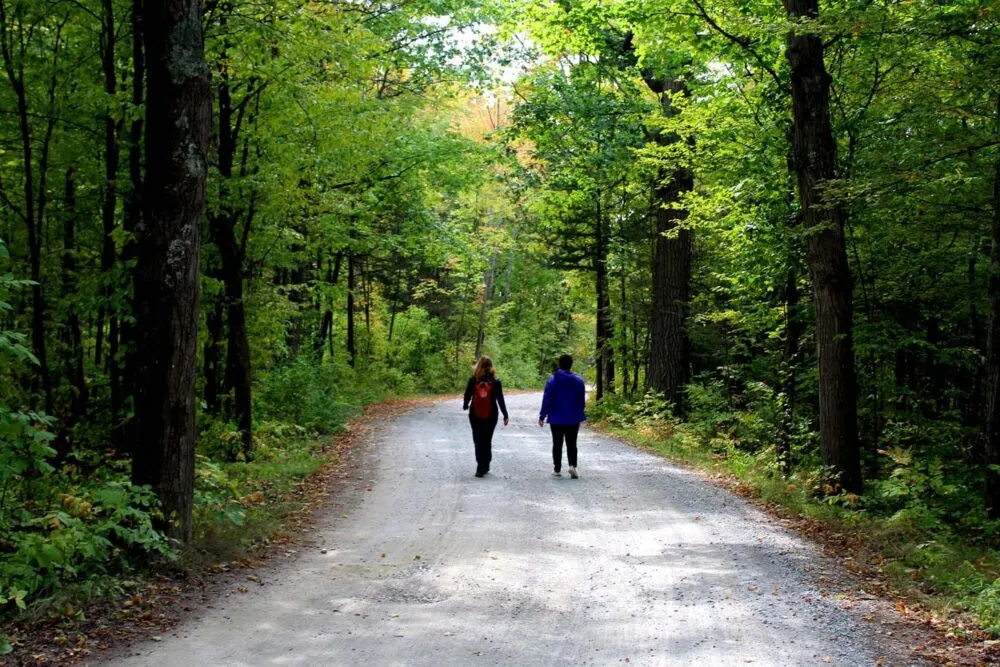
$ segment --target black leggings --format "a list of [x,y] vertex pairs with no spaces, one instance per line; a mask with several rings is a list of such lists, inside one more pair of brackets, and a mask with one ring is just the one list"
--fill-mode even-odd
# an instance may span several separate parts
[[574,468],[577,466],[577,438],[580,424],[550,424],[553,441],[553,447],[552,452],[554,468],[554,472],[561,472],[561,467],[563,440],[565,439],[567,456],[569,467]]
[[487,420],[480,419],[471,414],[469,419],[472,431],[474,444],[477,467],[477,474],[482,474],[489,472],[492,456],[491,447],[492,437],[498,422],[497,416]]

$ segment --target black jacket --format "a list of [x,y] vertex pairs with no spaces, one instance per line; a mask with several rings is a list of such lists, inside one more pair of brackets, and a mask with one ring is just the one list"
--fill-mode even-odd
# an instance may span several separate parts
[[[492,398],[491,414],[490,419],[494,420],[498,419],[498,411],[502,413],[505,419],[509,417],[505,404],[502,388],[502,383],[498,378],[491,381],[493,385],[491,394]],[[478,381],[474,377],[470,377],[465,391],[463,405],[463,410],[469,410]],[[470,410],[470,418],[476,418],[474,412]]]

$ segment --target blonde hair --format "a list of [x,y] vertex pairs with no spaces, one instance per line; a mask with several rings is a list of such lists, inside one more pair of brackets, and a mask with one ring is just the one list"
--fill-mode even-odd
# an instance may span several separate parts
[[491,358],[484,355],[480,357],[473,370],[473,377],[477,380],[496,380],[496,373]]

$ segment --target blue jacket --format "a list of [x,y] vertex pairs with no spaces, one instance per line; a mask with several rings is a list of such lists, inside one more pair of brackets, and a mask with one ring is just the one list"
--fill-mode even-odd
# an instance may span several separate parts
[[581,377],[569,371],[559,369],[550,377],[545,386],[539,419],[544,421],[547,417],[549,423],[558,425],[577,424],[586,420],[585,407],[585,383]]

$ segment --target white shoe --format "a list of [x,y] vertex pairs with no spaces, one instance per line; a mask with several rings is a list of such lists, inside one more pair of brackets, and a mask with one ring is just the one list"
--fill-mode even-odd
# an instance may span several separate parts
[[562,477],[561,472],[557,471],[552,472],[552,476],[557,477]]
[[571,478],[576,479],[579,477],[576,467],[570,467],[569,470],[569,474]]

